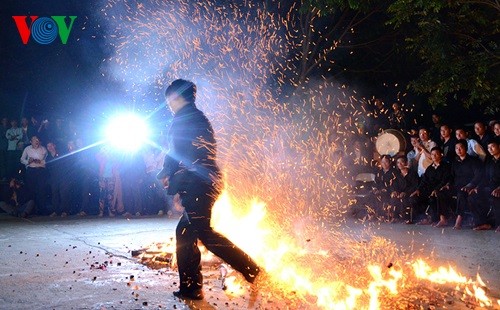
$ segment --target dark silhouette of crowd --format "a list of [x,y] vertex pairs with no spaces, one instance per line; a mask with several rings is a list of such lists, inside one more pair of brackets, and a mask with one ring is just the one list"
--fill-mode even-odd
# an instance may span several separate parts
[[[133,154],[116,153],[106,142],[91,147],[85,140],[84,131],[72,121],[67,121],[61,118],[46,119],[39,121],[33,117],[20,119],[20,123],[14,119],[2,118],[0,137],[0,182],[2,190],[0,209],[12,215],[26,217],[37,215],[41,216],[64,217],[69,215],[129,216],[172,214],[168,197],[156,177],[156,173],[162,168],[165,150],[156,147],[148,146]],[[162,145],[160,138],[157,144]]]
[[[358,207],[366,208],[365,216],[382,220],[460,229],[464,226],[471,226],[476,230],[500,229],[500,122],[480,120],[468,125],[448,123],[439,113],[433,112],[426,116],[432,121],[422,127],[412,114],[413,108],[409,108],[398,102],[388,106],[381,99],[363,101],[363,113],[357,115],[352,132],[342,149],[337,150],[345,157],[344,165],[349,176]],[[161,147],[148,146],[136,153],[124,156],[105,144],[89,147],[82,129],[71,120],[57,118],[41,120],[32,117],[19,120],[3,118],[0,135],[0,179],[2,186],[1,209],[13,215],[25,217],[36,215],[65,217],[69,215],[130,216],[172,214],[172,202],[155,176],[163,165],[166,148],[161,136],[156,141]]]

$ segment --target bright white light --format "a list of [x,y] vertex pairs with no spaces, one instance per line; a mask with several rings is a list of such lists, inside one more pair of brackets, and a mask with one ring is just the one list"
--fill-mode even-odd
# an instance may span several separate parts
[[149,129],[145,121],[140,117],[131,113],[116,116],[112,118],[106,128],[106,138],[108,142],[113,148],[128,152],[135,152],[149,139]]

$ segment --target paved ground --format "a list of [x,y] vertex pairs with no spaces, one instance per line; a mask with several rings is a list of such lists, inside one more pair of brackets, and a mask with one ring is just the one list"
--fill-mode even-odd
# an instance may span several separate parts
[[[282,308],[268,300],[250,305],[248,294],[234,299],[224,294],[214,271],[207,277],[205,287],[206,298],[204,302],[187,303],[173,297],[171,293],[177,286],[176,272],[152,270],[138,263],[131,255],[131,251],[168,239],[173,236],[176,220],[163,217],[118,218],[97,218],[93,217],[56,219],[41,217],[24,220],[10,217],[2,213],[0,217],[0,258],[2,262],[0,269],[0,309],[203,309]],[[372,224],[367,228],[379,236],[386,237],[404,248],[427,255],[432,254],[440,263],[452,262],[465,275],[472,277],[479,271],[483,279],[487,282],[491,295],[500,298],[500,234],[491,231],[475,232],[470,230],[454,231],[450,228],[445,229],[399,224]],[[350,233],[367,229],[364,225],[348,221]],[[447,308],[460,308],[459,304]]]

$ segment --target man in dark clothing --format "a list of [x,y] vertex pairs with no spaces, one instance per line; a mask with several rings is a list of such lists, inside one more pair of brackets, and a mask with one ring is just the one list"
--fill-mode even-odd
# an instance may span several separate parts
[[455,158],[456,157],[455,146],[457,142],[457,140],[452,130],[449,125],[445,124],[443,124],[440,129],[442,145],[441,144],[442,151],[443,149],[444,160],[451,164]]
[[449,194],[441,189],[447,184],[448,184],[451,178],[451,166],[442,160],[442,150],[438,147],[431,148],[431,158],[433,163],[427,168],[417,189],[410,196],[411,212],[409,223],[412,223],[414,219],[426,213],[424,208],[428,206],[428,213],[430,213],[430,218],[425,218],[417,224],[431,224],[439,221],[438,210],[449,204]]
[[497,227],[496,232],[500,232],[500,139],[494,137],[488,144],[488,151],[491,156],[486,159],[484,173],[478,186],[470,192],[468,200],[476,221],[474,230],[489,230],[492,226],[490,223],[489,216],[490,210],[494,212],[495,220],[495,224]]
[[222,235],[214,231],[210,224],[212,207],[220,193],[221,183],[221,173],[215,161],[216,149],[216,143],[212,126],[204,114],[195,107],[196,86],[192,82],[179,79],[171,83],[165,93],[168,104],[174,116],[168,135],[169,143],[169,151],[165,157],[163,170],[156,177],[162,181],[170,195],[179,195],[185,209],[176,229],[176,252],[180,283],[179,291],[174,291],[174,296],[191,299],[203,299],[202,287],[203,283],[200,260],[201,256],[197,243],[198,239],[202,241],[207,249],[224,260],[243,275],[248,282],[253,283],[260,270],[256,263],[245,253]]
[[396,218],[400,217],[401,218],[405,217],[408,222],[410,213],[403,214],[410,205],[409,196],[418,188],[419,180],[417,172],[409,167],[407,157],[402,155],[396,159],[396,164],[398,171],[396,178],[392,184],[390,198],[391,196],[391,204],[395,209],[394,214]]
[[28,188],[23,185],[20,181],[16,179],[12,179],[9,184],[9,191],[7,195],[2,195],[2,201],[0,201],[0,209],[2,209],[7,213],[11,215],[26,218],[33,213],[35,207],[34,196],[32,191]]
[[[457,216],[454,229],[461,229],[463,217],[468,205],[468,197],[471,190],[477,187],[482,177],[482,162],[478,159],[467,154],[467,150],[468,146],[467,141],[462,139],[458,141],[455,147],[455,151],[457,155],[456,159],[452,163],[452,178],[449,183],[444,188],[451,191],[452,195],[456,195],[457,199],[456,206],[456,212]],[[446,218],[448,218],[450,214],[449,209],[440,210],[440,216],[442,216],[440,223],[442,226],[446,225]]]

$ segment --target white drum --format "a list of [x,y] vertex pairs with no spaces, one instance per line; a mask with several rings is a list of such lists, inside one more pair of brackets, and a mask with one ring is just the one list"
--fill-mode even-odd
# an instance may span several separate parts
[[375,147],[377,151],[380,155],[389,155],[392,157],[401,152],[405,153],[406,147],[406,141],[403,133],[397,130],[393,129],[388,129],[380,133],[375,143]]

